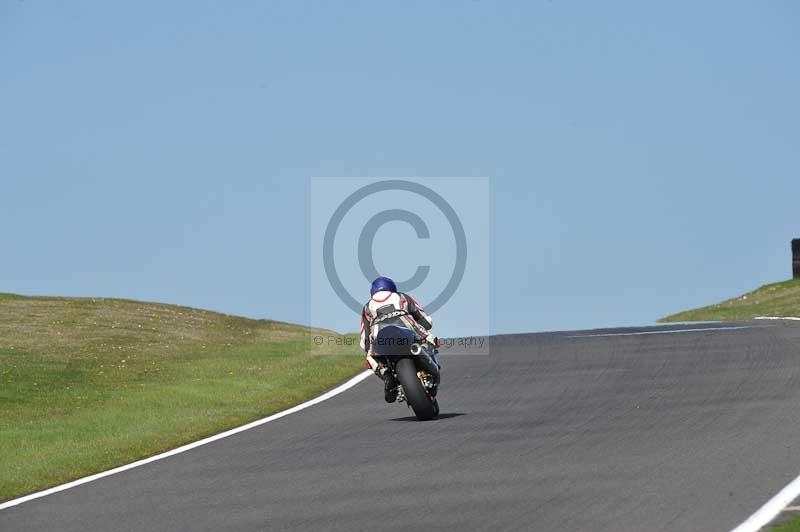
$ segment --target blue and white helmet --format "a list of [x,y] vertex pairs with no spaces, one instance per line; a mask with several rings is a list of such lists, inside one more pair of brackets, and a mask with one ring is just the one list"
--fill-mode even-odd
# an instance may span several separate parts
[[373,295],[378,292],[382,291],[386,291],[397,292],[397,288],[395,282],[391,278],[380,276],[373,281],[371,285],[370,294]]

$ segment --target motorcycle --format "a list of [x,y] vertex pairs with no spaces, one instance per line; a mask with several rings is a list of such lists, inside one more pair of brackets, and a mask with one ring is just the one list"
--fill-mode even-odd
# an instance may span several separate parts
[[375,339],[375,358],[390,370],[398,383],[398,402],[406,402],[413,410],[418,420],[428,420],[436,418],[439,414],[439,407],[437,399],[437,391],[440,379],[439,367],[435,360],[435,348],[416,336],[414,332],[409,328],[392,324],[388,324],[381,327]]

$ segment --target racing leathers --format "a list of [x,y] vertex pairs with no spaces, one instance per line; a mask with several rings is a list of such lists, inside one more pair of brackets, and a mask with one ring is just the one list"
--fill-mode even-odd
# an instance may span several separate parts
[[436,346],[437,340],[430,332],[432,328],[432,319],[412,296],[401,292],[379,291],[374,294],[366,305],[362,308],[360,334],[360,347],[365,350],[367,364],[379,377],[383,376],[383,368],[374,357],[375,353],[374,344],[383,317],[399,320],[405,326],[414,331],[419,338],[423,339],[433,346]]

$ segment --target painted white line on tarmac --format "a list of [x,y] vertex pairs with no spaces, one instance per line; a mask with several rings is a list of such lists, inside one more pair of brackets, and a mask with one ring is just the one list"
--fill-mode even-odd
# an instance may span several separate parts
[[785,320],[800,321],[800,317],[779,317],[759,316],[761,317],[756,317],[752,319],[759,320]]
[[735,528],[732,532],[756,532],[762,529],[776,517],[795,499],[800,495],[800,476],[798,476],[740,525]]
[[750,326],[728,326],[726,327],[700,328],[676,329],[653,331],[645,331],[621,333],[614,333],[592,334],[568,336],[566,338],[584,338],[605,337],[628,336],[653,335],[664,334],[689,333],[692,332],[737,330],[753,328]]
[[85,477],[57,486],[8,501],[0,504],[0,510],[15,506],[31,500],[39,498],[125,471],[176,455],[204,445],[265,424],[297,412],[327,400],[355,386],[373,373],[371,370],[366,370],[335,388],[321,395],[303,403],[269,416],[229,430],[185,445],[157,455],[115,468]]

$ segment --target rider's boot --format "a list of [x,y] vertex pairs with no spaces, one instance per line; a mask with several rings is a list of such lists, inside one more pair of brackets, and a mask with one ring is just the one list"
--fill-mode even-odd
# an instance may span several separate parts
[[387,369],[383,373],[385,400],[388,403],[392,403],[396,401],[398,396],[398,385],[397,381],[391,371]]

